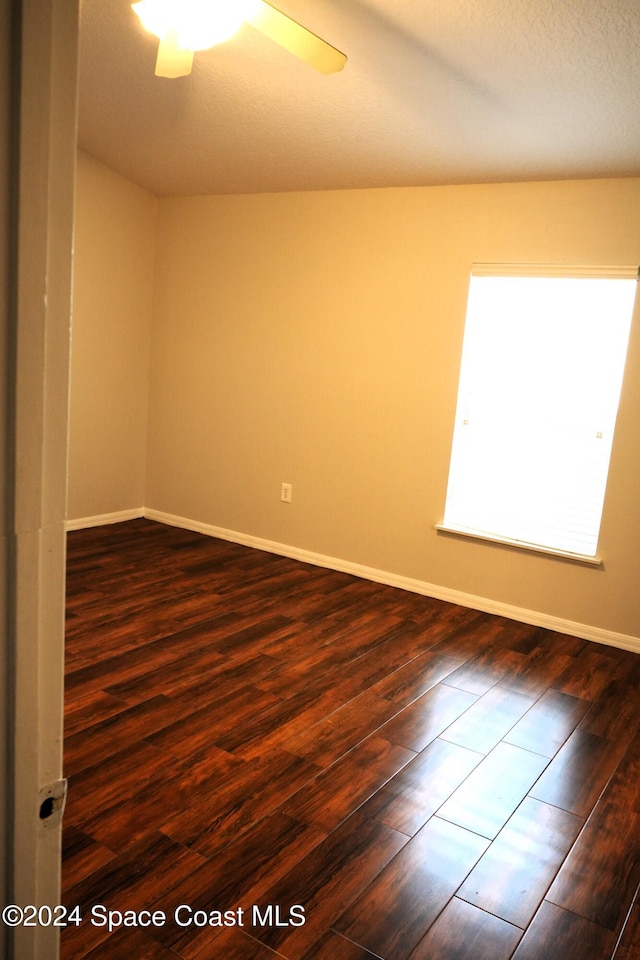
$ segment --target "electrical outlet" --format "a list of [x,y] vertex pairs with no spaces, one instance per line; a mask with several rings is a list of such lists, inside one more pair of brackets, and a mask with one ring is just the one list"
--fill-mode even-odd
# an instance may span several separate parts
[[281,490],[281,501],[286,503],[290,503],[292,499],[292,483],[282,483]]

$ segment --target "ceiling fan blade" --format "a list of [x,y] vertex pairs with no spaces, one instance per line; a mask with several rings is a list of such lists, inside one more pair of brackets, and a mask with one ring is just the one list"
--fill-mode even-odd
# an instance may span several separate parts
[[170,29],[164,39],[160,39],[155,69],[155,76],[170,78],[174,78],[190,74],[193,61],[193,50],[183,49],[178,46],[177,39],[177,31]]
[[347,60],[344,54],[320,38],[264,0],[260,0],[257,11],[247,22],[281,46],[319,71],[326,74],[342,70]]

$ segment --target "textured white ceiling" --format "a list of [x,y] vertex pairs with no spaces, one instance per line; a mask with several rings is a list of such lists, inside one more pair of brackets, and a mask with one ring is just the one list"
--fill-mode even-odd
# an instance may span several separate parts
[[640,4],[634,0],[281,0],[275,5],[349,55],[344,72],[322,76],[246,25],[229,43],[195,54],[192,76],[169,81],[153,76],[157,41],[142,29],[127,0],[81,0],[79,145],[119,172],[158,195],[210,194],[640,175]]

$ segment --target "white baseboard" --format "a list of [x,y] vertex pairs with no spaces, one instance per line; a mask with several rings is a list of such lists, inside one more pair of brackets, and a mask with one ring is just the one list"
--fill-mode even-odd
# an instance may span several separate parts
[[133,519],[137,519],[145,516],[144,507],[93,516],[75,519],[66,521],[65,528],[68,531],[78,530],[98,526],[122,522]]
[[618,633],[594,626],[571,621],[454,590],[427,582],[398,575],[337,558],[312,552],[284,544],[267,540],[156,510],[145,508],[143,516],[152,520],[294,559],[314,565],[350,574],[368,580],[504,617],[595,642],[628,650],[640,654],[640,638]]

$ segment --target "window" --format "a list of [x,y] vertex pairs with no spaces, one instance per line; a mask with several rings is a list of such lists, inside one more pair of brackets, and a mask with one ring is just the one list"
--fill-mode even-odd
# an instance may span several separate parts
[[476,265],[471,276],[445,516],[440,529],[502,541],[595,561],[610,456],[638,276],[637,268],[572,268]]

